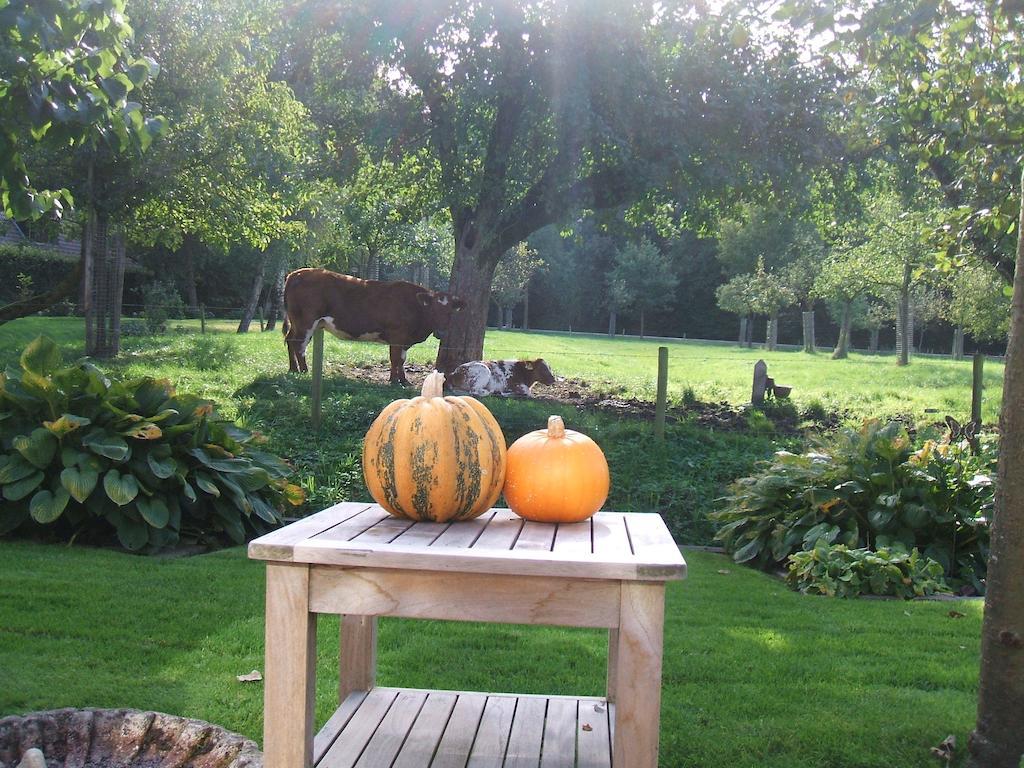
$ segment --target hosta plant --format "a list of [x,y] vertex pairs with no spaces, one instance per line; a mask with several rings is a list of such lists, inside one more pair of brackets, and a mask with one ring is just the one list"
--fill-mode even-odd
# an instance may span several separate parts
[[896,552],[883,548],[875,551],[865,548],[851,549],[843,545],[829,545],[820,539],[813,549],[796,553],[789,557],[787,581],[792,588],[808,593],[842,597],[856,597],[862,595],[896,596],[907,599],[949,591],[943,576],[943,566],[914,549],[909,552]]
[[63,368],[57,346],[48,337],[39,337],[24,350],[18,367],[10,366],[0,377],[0,535],[21,527],[44,526],[63,537],[114,535],[127,550],[158,549],[175,544],[181,535],[199,539],[224,534],[237,543],[280,522],[280,511],[288,502],[301,503],[302,491],[287,481],[290,470],[281,459],[257,448],[257,436],[219,417],[212,402],[187,394],[177,394],[169,381],[146,378],[113,382],[87,360]]
[[748,562],[769,569],[782,567],[793,553],[810,550],[820,541],[857,548],[908,553],[916,547],[925,556],[940,563],[951,585],[982,592],[988,549],[988,520],[992,506],[995,457],[988,449],[975,454],[967,442],[927,441],[917,449],[901,424],[868,421],[859,429],[845,429],[801,455],[780,451],[754,475],[737,480],[729,488],[722,507],[711,515],[721,527],[716,535],[738,562]]

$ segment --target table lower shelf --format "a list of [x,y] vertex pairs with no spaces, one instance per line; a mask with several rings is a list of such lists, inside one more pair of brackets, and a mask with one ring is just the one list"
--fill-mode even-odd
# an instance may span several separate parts
[[614,707],[601,698],[451,692],[377,687],[370,691],[350,694],[315,737],[313,763],[320,768],[610,768]]

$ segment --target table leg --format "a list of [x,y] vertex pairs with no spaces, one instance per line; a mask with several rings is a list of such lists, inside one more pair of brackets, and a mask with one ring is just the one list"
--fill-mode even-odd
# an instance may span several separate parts
[[617,662],[619,634],[617,629],[612,628],[608,630],[607,682],[606,683],[606,700],[612,704],[615,700],[615,691],[617,683]]
[[620,611],[616,660],[616,673],[614,679],[615,725],[613,749],[613,765],[617,768],[657,768],[658,762],[664,608],[664,585],[660,583],[623,582],[621,586]]
[[341,616],[339,671],[339,703],[343,702],[348,695],[354,691],[369,691],[375,686],[376,678],[377,617],[348,614]]
[[309,612],[309,567],[304,565],[267,563],[266,612],[264,744],[264,764],[266,768],[307,768],[311,767],[315,702],[316,615]]

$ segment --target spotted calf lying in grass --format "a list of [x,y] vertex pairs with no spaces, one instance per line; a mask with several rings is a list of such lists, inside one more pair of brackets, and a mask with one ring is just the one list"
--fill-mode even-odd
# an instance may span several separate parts
[[456,393],[477,396],[495,395],[508,396],[530,396],[533,383],[554,384],[555,378],[548,364],[542,359],[531,360],[473,361],[460,365],[447,379],[446,386]]

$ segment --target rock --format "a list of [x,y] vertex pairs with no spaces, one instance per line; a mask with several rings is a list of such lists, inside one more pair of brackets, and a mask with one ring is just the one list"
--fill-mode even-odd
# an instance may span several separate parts
[[23,753],[21,761],[18,764],[17,768],[46,768],[46,762],[42,751],[37,748],[30,748]]

